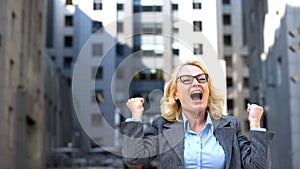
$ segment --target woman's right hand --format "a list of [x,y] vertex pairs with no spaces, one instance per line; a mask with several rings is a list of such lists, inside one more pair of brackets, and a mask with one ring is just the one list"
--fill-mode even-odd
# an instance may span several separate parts
[[127,104],[127,106],[130,110],[132,114],[132,118],[142,119],[142,115],[144,111],[143,102],[144,104],[144,99],[142,98],[132,98],[128,100],[126,104]]

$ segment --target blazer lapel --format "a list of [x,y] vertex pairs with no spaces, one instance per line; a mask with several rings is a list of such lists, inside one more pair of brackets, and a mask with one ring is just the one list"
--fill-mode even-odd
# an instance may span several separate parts
[[233,141],[235,130],[231,125],[231,122],[226,120],[223,118],[224,119],[217,120],[217,121],[212,119],[214,126],[214,134],[217,139],[224,150],[226,158],[226,167],[224,168],[228,169],[230,164],[232,151]]
[[183,123],[181,122],[176,122],[172,123],[168,123],[164,124],[165,131],[164,129],[163,134],[168,143],[171,147],[176,153],[183,165],[184,159],[183,161],[184,147],[184,132]]

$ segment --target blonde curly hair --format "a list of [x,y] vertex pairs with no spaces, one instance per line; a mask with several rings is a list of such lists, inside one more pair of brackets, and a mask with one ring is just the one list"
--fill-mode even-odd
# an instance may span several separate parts
[[[168,121],[172,122],[177,121],[179,121],[179,115],[181,111],[181,106],[180,101],[175,99],[175,94],[177,86],[176,79],[177,81],[179,70],[180,72],[181,68],[187,65],[191,65],[199,67],[203,72],[209,74],[208,70],[205,67],[201,62],[197,61],[188,61],[176,67],[173,72],[170,76],[165,85],[164,90],[164,94],[161,100],[161,103],[160,108],[162,113],[162,117]],[[224,96],[222,92],[217,90],[213,85],[211,78],[208,79],[209,94],[207,110],[209,110],[210,116],[215,120],[219,119],[225,115],[222,114],[224,102]]]

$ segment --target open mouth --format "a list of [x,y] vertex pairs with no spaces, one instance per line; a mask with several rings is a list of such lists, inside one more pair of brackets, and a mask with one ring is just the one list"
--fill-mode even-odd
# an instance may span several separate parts
[[203,94],[200,92],[195,92],[190,95],[190,96],[193,101],[198,101],[202,100],[202,98]]

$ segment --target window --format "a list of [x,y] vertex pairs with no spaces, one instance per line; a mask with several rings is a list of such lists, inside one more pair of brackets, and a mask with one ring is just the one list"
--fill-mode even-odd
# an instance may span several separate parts
[[[42,64],[41,66],[42,61],[41,63],[42,59],[42,54],[41,50],[37,50],[36,52],[37,53],[33,55],[34,59],[33,60],[34,64],[33,62],[33,68],[34,72],[41,72],[42,66],[41,68]],[[10,60],[10,63],[11,65],[12,63],[11,61],[14,61],[12,60]]]
[[91,126],[94,127],[101,127],[103,124],[103,118],[101,113],[93,113],[95,114],[91,114]]
[[7,123],[8,127],[8,130],[9,136],[7,137],[8,139],[9,148],[13,148],[14,146],[14,121],[15,121],[14,118],[14,108],[11,106],[9,106],[8,109],[8,121],[7,119],[8,125]]
[[222,3],[223,1],[223,5],[227,5],[230,4],[230,0],[223,0]]
[[172,4],[172,9],[173,11],[177,11],[178,9],[178,4]]
[[227,106],[228,110],[233,110],[234,108],[234,100],[232,99],[228,99],[227,102]]
[[232,67],[233,65],[232,60],[232,56],[228,55],[224,56],[224,58],[226,63],[226,67]]
[[121,43],[117,43],[116,47],[116,51],[117,55],[118,55],[122,56],[124,53],[124,45],[120,44]]
[[66,0],[66,5],[72,5],[73,4],[72,0]]
[[227,46],[231,46],[232,44],[232,40],[231,35],[224,35],[224,45]]
[[103,48],[102,44],[93,44],[92,47],[92,56],[94,56],[98,57],[103,55]]
[[194,31],[197,32],[198,31],[202,31],[202,22],[200,21],[194,21],[193,23],[194,27]]
[[93,4],[93,9],[96,10],[102,10],[102,0],[92,0],[94,1]]
[[241,56],[242,60],[242,63],[244,67],[248,67],[248,56],[244,55]]
[[232,77],[227,77],[226,80],[227,88],[229,88],[233,87],[233,81]]
[[72,59],[73,61],[72,57],[68,56],[66,57],[64,57],[64,68],[66,69],[70,69],[72,64]]
[[67,47],[72,47],[73,43],[73,37],[71,36],[65,36],[64,39],[64,46]]
[[179,28],[177,27],[173,27],[173,32],[174,34],[178,34],[179,30]]
[[73,26],[73,16],[69,15],[70,16],[65,16],[65,26]]
[[39,33],[42,33],[43,28],[43,24],[42,20],[43,22],[43,17],[41,12],[39,12],[38,15],[38,27]]
[[177,49],[173,48],[172,51],[173,55],[174,55],[178,56],[179,54],[179,49]]
[[194,55],[202,55],[203,53],[203,44],[197,44],[199,43],[193,45],[194,49],[194,53],[193,51]]
[[193,0],[193,9],[201,9],[201,0]]
[[103,67],[101,66],[97,67],[93,67],[92,74],[92,78],[96,78],[94,79],[99,80],[103,78]]
[[122,11],[123,9],[124,4],[117,3],[117,11]]
[[2,37],[0,33],[0,48],[2,45]]
[[282,83],[282,59],[280,55],[277,59],[276,67],[277,77],[277,84],[279,87]]
[[103,27],[102,22],[97,21],[93,21],[92,26],[92,33],[94,33],[98,31],[99,29],[102,33],[101,28]]
[[162,70],[158,69],[146,68],[148,69],[144,69],[141,71],[136,73],[134,77],[135,80],[162,80],[163,78],[163,74]]
[[141,50],[140,46],[138,45],[137,45],[133,47],[133,51],[136,52]]
[[147,12],[161,12],[162,10],[162,6],[142,6],[136,5],[138,6],[134,6],[134,13]]
[[123,31],[123,22],[117,22],[117,33],[122,33]]
[[162,32],[162,23],[143,23],[142,26],[142,33],[145,34],[161,34]]
[[223,25],[231,25],[231,15],[229,14],[223,14]]
[[243,87],[245,88],[249,88],[249,78],[248,77],[244,77],[243,80]]
[[245,97],[244,102],[245,109],[247,109],[249,101],[249,100],[250,99],[246,98]]
[[103,91],[104,90],[98,89],[96,91],[95,89],[96,102],[99,103],[103,103],[104,102]]

